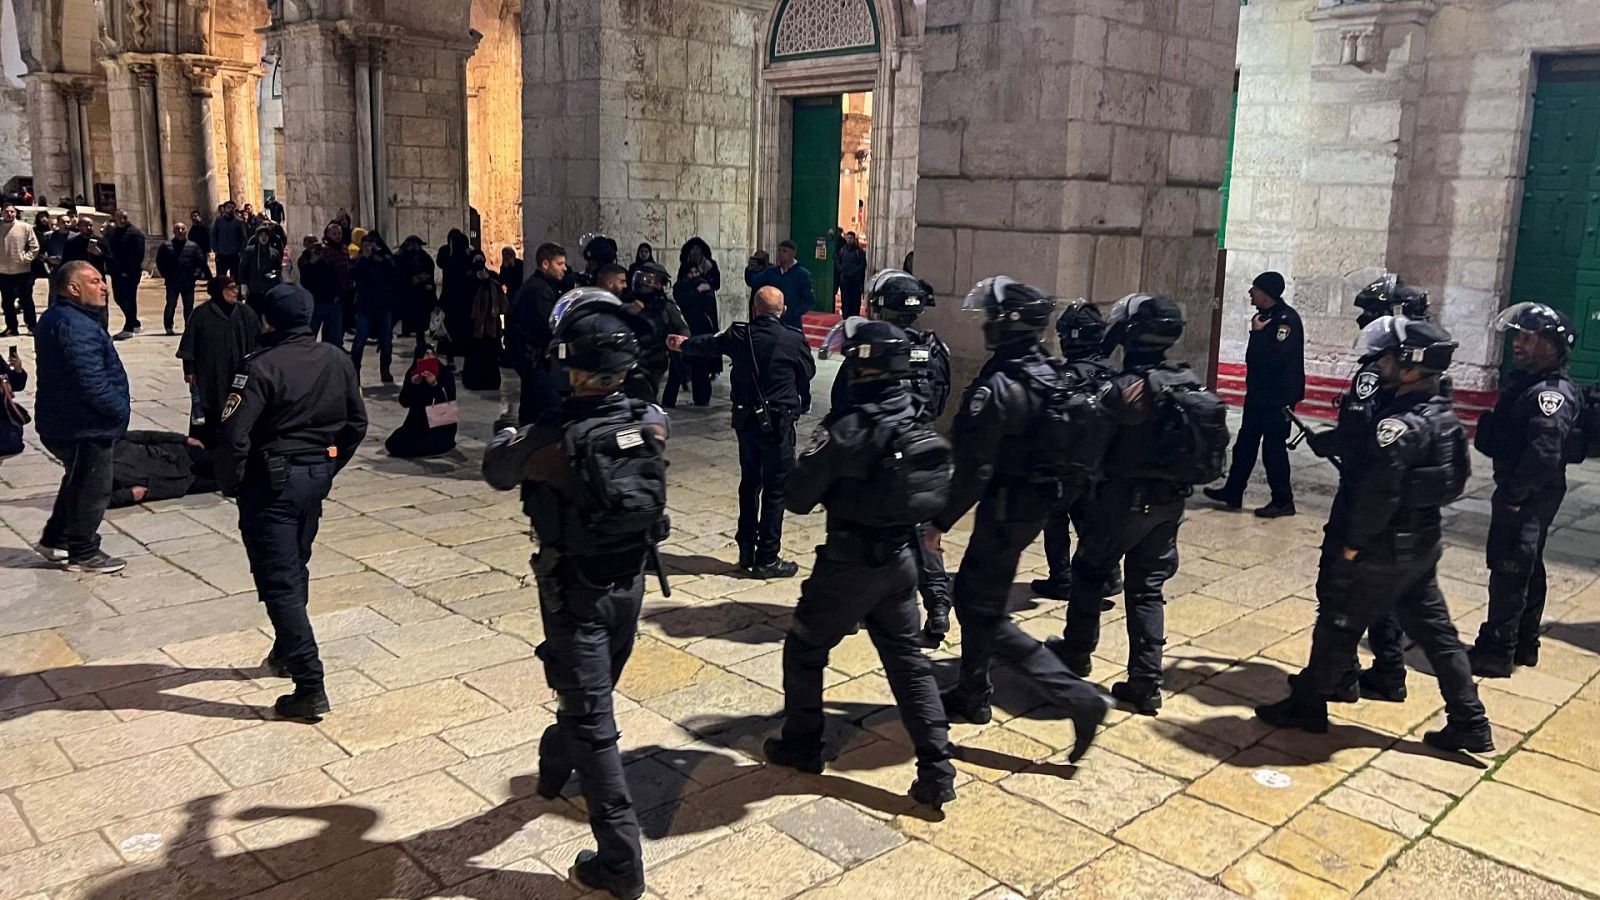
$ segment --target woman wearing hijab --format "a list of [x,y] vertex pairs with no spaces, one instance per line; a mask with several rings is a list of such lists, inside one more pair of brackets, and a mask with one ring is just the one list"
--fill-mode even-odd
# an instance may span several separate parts
[[514,297],[524,282],[524,261],[518,257],[513,247],[507,246],[502,248],[501,255],[501,263],[498,275],[502,285],[508,298]]
[[402,333],[416,337],[420,343],[428,326],[430,317],[438,301],[435,292],[435,263],[426,251],[422,239],[414,234],[406,237],[395,257],[397,279],[401,290],[400,312],[403,322]]
[[635,259],[630,265],[627,271],[627,284],[632,285],[635,272],[642,268],[648,263],[653,261],[653,246],[647,242],[642,242],[637,246]]
[[[497,390],[500,385],[499,359],[502,351],[502,320],[508,309],[505,294],[498,281],[486,267],[485,259],[481,253],[474,253],[470,258],[470,275],[472,292],[469,304],[469,324],[465,333],[467,337],[462,374],[462,385],[470,390]],[[451,328],[452,337],[457,333]]]
[[393,293],[396,277],[392,254],[378,231],[363,234],[358,257],[351,264],[355,284],[356,306],[355,334],[350,354],[359,380],[364,349],[369,336],[375,335],[378,343],[381,381],[385,384],[394,384],[391,368],[393,335]]
[[463,232],[453,228],[448,234],[446,244],[440,248],[436,257],[440,279],[440,291],[438,304],[444,313],[444,326],[448,336],[440,347],[439,353],[453,362],[455,357],[465,355],[471,336],[470,312],[475,287],[473,283],[472,264],[473,253]]
[[399,458],[431,457],[446,453],[455,448],[457,429],[456,387],[454,368],[439,360],[433,348],[425,344],[417,346],[415,360],[406,373],[398,398],[399,404],[408,410],[405,422],[386,439],[385,446],[391,456]]
[[[684,244],[680,252],[680,267],[673,291],[675,300],[689,327],[691,335],[716,334],[720,328],[716,293],[720,288],[720,273],[705,241],[697,236]],[[663,405],[668,408],[675,407],[678,391],[687,380],[691,386],[694,406],[704,407],[710,403],[712,376],[721,371],[721,359],[687,359],[681,354],[674,354],[663,396]]]

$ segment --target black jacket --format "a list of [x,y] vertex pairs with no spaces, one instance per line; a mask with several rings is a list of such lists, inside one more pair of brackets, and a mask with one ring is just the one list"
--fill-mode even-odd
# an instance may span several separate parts
[[271,241],[264,245],[257,240],[252,240],[242,252],[240,260],[240,277],[247,289],[248,294],[253,300],[264,297],[267,291],[282,282],[282,249]]
[[130,277],[139,275],[143,268],[146,249],[146,238],[142,231],[130,223],[126,226],[110,228],[106,233],[104,240],[106,252],[111,259],[109,271],[114,275]]
[[693,336],[682,347],[686,357],[710,359],[725,355],[731,362],[731,393],[736,418],[764,401],[790,417],[809,411],[811,405],[810,382],[816,371],[810,347],[801,331],[787,326],[775,315],[763,315],[748,323],[736,323],[720,334]]
[[26,371],[11,369],[5,358],[0,356],[0,379],[5,383],[0,391],[0,457],[11,456],[22,452],[24,448],[23,435],[25,426],[30,420],[29,414],[14,402],[14,394],[25,389],[28,378]]
[[209,268],[203,248],[193,240],[185,240],[181,244],[175,239],[162,244],[156,255],[156,267],[159,274],[169,283],[186,285],[193,283],[202,277],[210,278]]
[[513,298],[506,319],[505,345],[508,356],[516,370],[525,377],[528,372],[543,366],[552,336],[550,318],[561,292],[561,286],[540,271],[535,271]]
[[[926,424],[934,422],[943,415],[952,389],[951,382],[950,354],[947,345],[931,330],[922,330],[906,327],[905,331],[912,344],[911,372],[902,381],[917,408],[918,420]],[[841,365],[830,392],[830,404],[833,409],[841,410],[850,405],[849,369]]]
[[1470,472],[1470,459],[1464,430],[1446,398],[1420,391],[1393,397],[1383,409],[1371,435],[1345,465],[1351,473],[1348,516],[1342,544],[1371,559],[1390,559],[1401,553],[1422,553],[1438,543],[1441,535],[1440,505],[1426,498],[1430,490],[1424,482],[1438,477],[1455,478],[1463,485]]
[[[203,448],[190,446],[185,436],[177,433],[156,431],[131,431],[113,444],[113,488],[110,505],[117,507],[180,497],[190,493],[208,493],[216,490],[211,452]],[[133,487],[144,487],[147,493],[141,500],[134,500]]]
[[808,448],[800,454],[786,484],[784,504],[788,512],[807,515],[819,504],[827,506],[827,530],[859,530],[863,524],[849,513],[851,508],[860,506],[850,502],[864,483],[877,476],[880,459],[884,453],[880,428],[918,421],[915,402],[901,383],[879,384],[870,398],[858,405],[834,410],[818,428]]
[[[1280,407],[1293,405],[1303,400],[1305,395],[1304,352],[1304,331],[1298,312],[1280,299],[1271,308],[1257,313],[1253,320],[1246,353],[1246,404],[1250,406]],[[1263,322],[1262,328],[1255,328],[1256,321]]]
[[197,307],[182,336],[176,356],[183,361],[184,375],[194,375],[202,406],[211,418],[221,413],[231,388],[231,384],[246,357],[256,350],[261,334],[261,322],[254,310],[241,303],[230,304],[221,300],[210,300]]
[[246,358],[238,375],[233,379],[220,424],[216,454],[217,478],[225,494],[236,493],[251,464],[259,466],[265,455],[291,457],[334,457],[336,468],[342,468],[350,459],[366,434],[367,416],[350,356],[336,345],[316,340],[309,328],[299,327],[261,336],[262,349]]
[[1492,458],[1494,480],[1506,502],[1512,505],[1520,505],[1544,490],[1565,490],[1566,448],[1579,424],[1581,404],[1576,391],[1565,370],[1558,368],[1540,373],[1514,372],[1503,385],[1494,410],[1480,418],[1476,440],[1477,448]]
[[205,221],[191,223],[188,229],[188,239],[198,245],[203,253],[209,253],[211,246],[211,228]]
[[35,429],[45,441],[113,440],[125,434],[130,418],[129,382],[115,345],[101,322],[101,310],[82,306],[60,295],[39,318],[35,334]]

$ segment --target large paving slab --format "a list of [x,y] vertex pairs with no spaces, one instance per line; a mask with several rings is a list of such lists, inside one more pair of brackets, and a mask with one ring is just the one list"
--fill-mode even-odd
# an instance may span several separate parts
[[[1192,503],[1180,533],[1182,567],[1168,587],[1167,703],[1157,718],[1115,712],[1080,765],[1064,762],[1072,726],[1004,669],[993,724],[956,726],[960,798],[933,815],[903,797],[916,765],[871,640],[857,633],[834,650],[827,671],[832,765],[820,778],[763,765],[760,744],[779,727],[782,647],[800,581],[754,582],[733,574],[736,467],[723,380],[710,410],[674,410],[670,503],[676,531],[663,552],[676,589],[669,600],[651,583],[633,656],[615,696],[621,748],[641,817],[652,898],[1110,898],[1341,897],[1559,900],[1600,894],[1600,677],[1600,467],[1572,469],[1573,488],[1556,524],[1542,665],[1481,687],[1502,746],[1493,760],[1437,754],[1420,744],[1420,731],[1441,722],[1441,701],[1426,672],[1413,672],[1408,703],[1338,706],[1330,735],[1271,730],[1252,717],[1252,705],[1280,697],[1309,650],[1317,547],[1335,476],[1327,465],[1295,452],[1302,515],[1270,523]],[[516,494],[489,490],[476,470],[500,397],[463,392],[460,453],[424,464],[388,459],[380,445],[404,412],[368,369],[369,440],[334,484],[312,562],[311,607],[335,709],[316,726],[273,721],[271,703],[290,686],[259,667],[272,635],[251,583],[232,502],[211,494],[112,512],[102,530],[108,547],[130,558],[128,573],[101,579],[46,567],[28,548],[46,517],[60,471],[35,442],[0,473],[0,900],[151,900],[155,898],[582,898],[566,870],[591,841],[576,784],[554,801],[534,796],[539,739],[558,707],[535,649],[545,636],[527,560],[532,548]],[[1448,512],[1441,587],[1467,637],[1484,617],[1486,467],[1480,458],[1468,497]],[[169,338],[148,335],[116,345],[133,375],[136,427],[183,429],[190,401]],[[1042,637],[1061,632],[1063,603],[1027,598],[1026,581],[1045,573],[1039,546],[1024,554],[1016,597],[1024,630]],[[1120,679],[1128,642],[1117,597],[1093,673],[1103,686]],[[822,519],[791,517],[784,552],[808,567]],[[934,655],[941,678],[953,677],[960,631]],[[952,568],[971,537],[966,522],[948,536]]]

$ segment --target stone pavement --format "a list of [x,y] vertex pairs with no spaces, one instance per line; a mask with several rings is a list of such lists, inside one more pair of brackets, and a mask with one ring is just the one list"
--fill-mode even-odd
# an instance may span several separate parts
[[[1420,730],[1440,720],[1440,698],[1425,674],[1414,674],[1408,703],[1341,706],[1330,736],[1271,731],[1251,717],[1251,704],[1279,696],[1308,649],[1316,552],[1332,471],[1297,455],[1301,516],[1269,523],[1194,505],[1182,529],[1182,569],[1169,586],[1169,700],[1158,719],[1113,713],[1095,749],[1076,768],[1063,762],[1071,728],[1003,672],[995,723],[953,728],[962,751],[960,797],[941,817],[922,814],[901,795],[914,776],[911,754],[869,641],[856,634],[835,652],[828,675],[835,761],[822,777],[762,766],[757,750],[780,707],[781,638],[800,582],[760,583],[733,577],[736,456],[720,405],[675,415],[671,600],[652,591],[617,705],[631,782],[644,823],[650,891],[661,898],[900,897],[911,885],[928,897],[1571,897],[1600,895],[1600,564],[1600,470],[1578,470],[1551,545],[1549,628],[1541,666],[1483,686],[1502,754],[1493,759],[1442,758],[1419,743]],[[408,463],[383,456],[380,441],[402,418],[392,390],[369,387],[369,443],[336,483],[313,560],[313,606],[335,710],[317,727],[271,721],[270,702],[288,686],[258,668],[269,644],[229,502],[206,495],[111,513],[102,533],[130,566],[118,577],[73,576],[44,566],[28,548],[46,517],[60,470],[35,446],[0,472],[0,898],[502,898],[576,897],[566,867],[588,840],[581,798],[534,797],[535,741],[552,716],[552,695],[532,654],[541,630],[526,566],[531,544],[515,495],[487,489],[476,468],[498,397],[464,395],[461,452],[448,459]],[[1465,634],[1482,620],[1487,488],[1481,477],[1452,513],[1441,582]],[[135,427],[183,428],[189,402],[169,337],[145,336],[119,346],[132,374]],[[1016,591],[1017,615],[1041,638],[1060,631],[1063,606]],[[1127,638],[1110,620],[1094,675],[1106,684],[1119,676]],[[790,520],[785,543],[803,564],[819,536],[821,516]],[[1036,547],[1018,581],[1043,572]],[[951,678],[949,645],[935,655]]]

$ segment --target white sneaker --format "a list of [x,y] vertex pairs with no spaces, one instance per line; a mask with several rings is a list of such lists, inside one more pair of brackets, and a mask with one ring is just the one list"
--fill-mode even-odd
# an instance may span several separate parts
[[66,562],[69,557],[69,553],[66,549],[51,547],[40,542],[33,545],[34,549],[47,561],[53,563],[59,563]]

